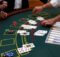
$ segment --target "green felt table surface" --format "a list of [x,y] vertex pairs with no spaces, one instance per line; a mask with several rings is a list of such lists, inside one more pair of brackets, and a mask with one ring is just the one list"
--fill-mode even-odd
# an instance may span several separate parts
[[[16,33],[12,35],[9,35],[5,34],[5,31],[9,29],[11,29],[15,30],[15,33],[24,22],[20,20],[22,19],[20,18],[24,18],[28,20],[31,19],[33,19],[37,16],[32,16],[32,11],[27,11],[25,12],[19,13],[9,17],[5,20],[0,22],[0,57],[3,57],[4,53],[7,52],[13,52],[14,53],[14,57],[60,57],[60,46],[59,45],[47,44],[45,42],[46,38],[48,34],[44,35],[46,36],[40,37],[42,36],[38,37],[39,36],[34,37],[33,44],[34,42],[35,48],[33,48],[30,52],[20,55],[17,50],[17,48],[19,48],[23,45],[21,44],[25,44],[21,41],[23,40],[23,36],[21,36]],[[60,14],[60,8],[54,8],[50,9],[46,9],[42,12],[37,15],[43,16],[46,20],[47,19],[52,18]],[[46,27],[39,25],[41,26],[37,26],[39,27],[34,31],[41,30],[45,30],[49,31],[50,29],[50,27]],[[26,43],[32,43],[32,36],[30,35],[25,37]],[[12,23],[13,21],[17,21],[18,25],[16,27],[12,27]]]

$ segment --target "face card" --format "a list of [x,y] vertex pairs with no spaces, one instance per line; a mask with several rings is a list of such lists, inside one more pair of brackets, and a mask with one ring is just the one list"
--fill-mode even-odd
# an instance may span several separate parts
[[58,27],[52,27],[52,28],[49,33],[45,41],[45,43],[55,44],[60,45],[60,28]]

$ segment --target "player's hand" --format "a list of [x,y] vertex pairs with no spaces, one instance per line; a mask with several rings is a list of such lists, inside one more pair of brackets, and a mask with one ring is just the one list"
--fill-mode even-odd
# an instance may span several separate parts
[[51,26],[55,23],[55,19],[54,18],[52,19],[45,20],[41,22],[41,25],[46,26],[50,25]]
[[1,11],[0,16],[1,19],[4,19],[9,15],[5,12]]
[[34,14],[38,13],[42,11],[43,11],[43,7],[42,6],[38,6],[34,8],[33,11]]

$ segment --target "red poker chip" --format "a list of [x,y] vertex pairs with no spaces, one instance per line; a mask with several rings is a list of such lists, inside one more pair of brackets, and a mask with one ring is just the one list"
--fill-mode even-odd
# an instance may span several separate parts
[[13,26],[17,26],[17,22],[15,21],[13,21]]

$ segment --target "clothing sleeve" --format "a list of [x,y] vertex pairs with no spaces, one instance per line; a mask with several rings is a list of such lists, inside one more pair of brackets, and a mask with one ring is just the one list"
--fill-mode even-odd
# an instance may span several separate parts
[[59,2],[57,1],[59,0],[51,0],[50,2],[53,7],[58,7]]

